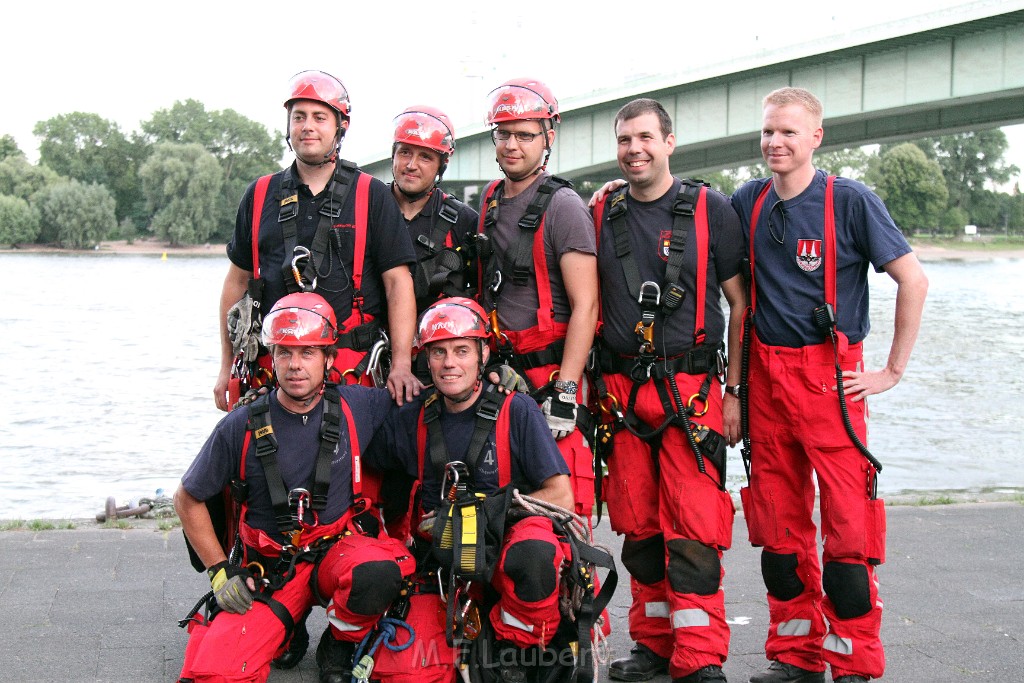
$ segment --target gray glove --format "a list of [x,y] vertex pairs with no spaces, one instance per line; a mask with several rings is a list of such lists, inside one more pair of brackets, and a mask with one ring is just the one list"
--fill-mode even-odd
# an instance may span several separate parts
[[251,362],[256,359],[259,349],[259,342],[257,336],[252,333],[252,299],[247,292],[243,297],[230,308],[227,314],[226,323],[232,345],[233,352],[237,355],[241,353],[245,362]]
[[562,439],[572,433],[576,427],[577,403],[576,404],[577,384],[570,381],[556,380],[555,385],[555,395],[547,397],[541,406],[550,430],[556,440]]
[[244,614],[250,609],[253,603],[253,597],[246,581],[252,578],[252,574],[246,568],[231,565],[225,560],[210,567],[207,571],[217,604],[226,611],[239,614]]
[[491,380],[495,375],[499,378],[494,383],[507,394],[513,391],[524,393],[529,393],[529,387],[525,379],[521,376],[510,366],[503,364],[498,366],[491,371]]

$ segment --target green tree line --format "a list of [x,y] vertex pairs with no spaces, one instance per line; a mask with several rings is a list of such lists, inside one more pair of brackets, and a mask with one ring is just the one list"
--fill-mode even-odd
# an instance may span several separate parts
[[91,113],[62,114],[36,124],[33,132],[39,140],[39,162],[31,165],[10,134],[0,137],[0,247],[42,243],[68,248],[91,248],[103,240],[156,236],[172,246],[228,241],[232,230],[238,202],[247,184],[261,175],[278,170],[284,145],[282,136],[230,109],[208,112],[202,103],[190,99],[154,113],[149,120],[141,122],[141,131],[126,135],[117,124]]
[[[884,144],[870,154],[862,148],[816,153],[814,165],[831,173],[861,180],[875,191],[885,202],[896,224],[907,234],[963,235],[965,225],[972,224],[984,229],[1019,235],[1024,233],[1024,199],[1018,183],[1008,193],[991,188],[1004,185],[1021,171],[1017,166],[1007,163],[1004,158],[1009,144],[1005,134],[1000,128],[919,139],[902,143]],[[751,166],[717,172],[707,178],[711,185],[728,194],[748,179],[770,175],[763,163]]]
[[[229,240],[237,204],[247,184],[261,175],[277,170],[284,150],[282,136],[232,110],[208,111],[202,103],[190,99],[154,113],[136,132],[126,135],[115,123],[90,113],[62,114],[38,123],[33,130],[40,142],[38,164],[29,163],[11,135],[0,136],[0,247],[43,243],[69,248],[90,248],[104,240],[154,236],[176,246]],[[817,167],[863,181],[884,199],[895,221],[908,234],[962,234],[966,224],[1013,233],[1024,232],[1024,197],[1017,186],[1010,193],[991,189],[1006,183],[1021,170],[1003,160],[1008,144],[1004,131],[992,129],[882,145],[875,151],[848,149],[815,154]],[[749,178],[769,175],[763,163],[715,172],[706,179],[727,195]]]

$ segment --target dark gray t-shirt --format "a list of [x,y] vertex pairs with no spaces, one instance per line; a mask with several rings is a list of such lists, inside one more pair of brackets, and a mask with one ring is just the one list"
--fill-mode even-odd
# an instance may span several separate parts
[[[488,234],[504,274],[504,285],[500,294],[498,309],[499,321],[503,329],[518,331],[536,327],[539,302],[537,272],[523,285],[516,285],[511,278],[511,271],[520,231],[518,223],[544,181],[551,174],[545,173],[538,176],[532,185],[523,192],[511,198],[502,197],[499,203],[497,224]],[[571,188],[563,187],[553,195],[544,217],[543,234],[544,251],[556,322],[568,322],[571,309],[559,265],[562,256],[571,251],[594,255],[596,251],[593,223],[584,202]],[[484,282],[483,303],[489,311],[494,304],[493,295]]]

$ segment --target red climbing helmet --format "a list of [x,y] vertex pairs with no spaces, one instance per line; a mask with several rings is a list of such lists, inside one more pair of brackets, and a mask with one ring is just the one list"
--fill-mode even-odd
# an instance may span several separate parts
[[299,73],[292,77],[289,83],[288,90],[289,94],[284,104],[287,110],[295,100],[310,100],[320,102],[330,107],[343,117],[349,119],[351,107],[347,90],[340,80],[325,72],[314,70],[307,70]]
[[471,338],[486,340],[489,335],[486,312],[476,301],[462,297],[452,297],[439,300],[428,307],[421,316],[416,341],[416,347],[421,350],[429,343],[450,339]]
[[539,119],[552,121],[552,125],[560,121],[558,103],[549,87],[537,80],[526,78],[516,78],[508,81],[492,91],[488,96],[487,124],[492,125],[502,122]]
[[294,346],[332,346],[337,340],[337,324],[335,314],[329,303],[321,295],[311,292],[300,292],[286,295],[275,304],[263,322],[261,337],[262,343],[268,347],[275,345]]
[[393,141],[395,144],[402,143],[431,149],[445,156],[451,155],[455,150],[454,130],[447,115],[439,109],[428,106],[412,106],[407,108],[393,120],[395,128]]

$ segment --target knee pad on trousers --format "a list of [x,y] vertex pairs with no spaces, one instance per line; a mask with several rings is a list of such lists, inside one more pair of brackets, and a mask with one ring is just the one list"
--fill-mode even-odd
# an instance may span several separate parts
[[685,539],[673,539],[666,543],[668,553],[667,574],[672,590],[678,593],[704,595],[712,595],[718,591],[721,581],[721,565],[717,550],[711,548],[697,541]]
[[651,585],[657,583],[665,578],[664,537],[661,533],[648,538],[639,540],[628,540],[623,541],[621,557],[623,565],[632,577],[641,583]]
[[792,600],[803,592],[804,586],[797,573],[798,562],[796,553],[786,554],[778,554],[763,550],[761,558],[761,567],[763,579],[768,593],[777,599],[784,601]]
[[383,614],[398,596],[402,585],[402,576],[399,566],[393,561],[366,561],[352,569],[352,585],[346,605],[351,612],[360,615],[368,615]]
[[849,619],[862,616],[871,610],[871,604],[869,580],[866,566],[860,564],[846,563],[830,561],[825,564],[823,570],[823,588],[825,593],[833,603],[838,617],[842,619]]
[[557,583],[554,564],[555,546],[549,542],[535,539],[528,539],[511,544],[506,550],[502,569],[513,583],[515,595],[524,602],[537,602],[554,594]]

